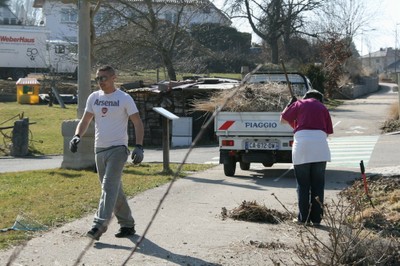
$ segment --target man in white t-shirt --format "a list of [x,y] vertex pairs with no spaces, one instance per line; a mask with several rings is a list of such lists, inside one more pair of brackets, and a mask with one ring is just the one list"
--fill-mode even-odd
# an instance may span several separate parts
[[131,155],[134,164],[140,163],[143,159],[143,145],[144,128],[135,103],[131,96],[115,87],[114,81],[116,77],[115,70],[110,66],[105,66],[98,69],[96,75],[96,80],[99,84],[100,90],[91,93],[88,98],[83,116],[77,126],[74,136],[70,142],[70,148],[71,152],[76,152],[80,139],[85,133],[91,121],[94,119],[95,125],[95,157],[97,170],[102,190],[98,208],[94,218],[92,229],[87,232],[87,236],[93,239],[99,240],[100,236],[106,231],[113,212],[114,212],[120,226],[120,231],[114,235],[117,237],[127,237],[135,234],[135,222],[123,191],[121,179],[123,168],[127,160],[129,154],[127,129],[129,120],[133,123],[135,130],[136,145]]

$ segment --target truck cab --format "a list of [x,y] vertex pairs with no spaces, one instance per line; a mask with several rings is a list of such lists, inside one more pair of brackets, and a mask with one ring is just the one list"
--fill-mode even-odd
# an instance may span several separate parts
[[[277,82],[278,83],[287,84],[286,74],[282,72],[258,72],[253,74],[250,73],[246,75],[244,79],[246,84],[257,83]],[[296,72],[290,72],[292,73],[287,73],[287,77],[289,81],[294,94],[294,95],[299,96],[303,96],[308,90],[313,89],[310,80],[304,75],[300,73]]]
[[77,66],[78,62],[77,47],[77,43],[70,42],[59,40],[51,40],[47,42],[47,48],[48,62],[50,73],[65,74],[65,75],[72,74],[75,78],[77,75]]

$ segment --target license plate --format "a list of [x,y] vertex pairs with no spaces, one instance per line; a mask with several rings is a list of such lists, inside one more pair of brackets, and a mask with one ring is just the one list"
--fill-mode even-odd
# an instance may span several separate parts
[[246,142],[246,149],[264,150],[274,150],[278,148],[278,143],[274,142]]

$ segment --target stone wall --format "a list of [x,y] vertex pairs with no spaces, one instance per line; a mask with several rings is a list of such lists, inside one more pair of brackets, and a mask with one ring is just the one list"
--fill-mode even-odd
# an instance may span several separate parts
[[350,84],[341,88],[340,91],[334,94],[334,98],[339,99],[353,99],[375,92],[379,90],[379,78],[377,77],[361,77],[359,83],[360,84]]

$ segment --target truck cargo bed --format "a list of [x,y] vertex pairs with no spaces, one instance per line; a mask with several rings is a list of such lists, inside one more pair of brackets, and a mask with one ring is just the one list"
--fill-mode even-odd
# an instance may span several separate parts
[[280,123],[280,112],[220,112],[215,119],[215,132],[217,136],[293,136],[293,129],[289,125]]

